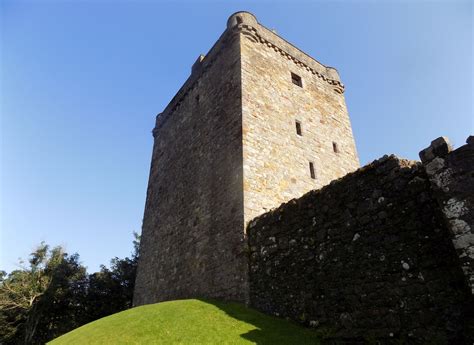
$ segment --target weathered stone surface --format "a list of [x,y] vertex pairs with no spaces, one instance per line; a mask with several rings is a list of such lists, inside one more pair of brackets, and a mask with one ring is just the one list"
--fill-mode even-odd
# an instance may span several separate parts
[[[254,16],[247,12],[238,12],[229,18],[226,30],[205,57],[201,55],[192,67],[192,74],[167,107],[157,118],[154,133],[155,139],[143,225],[142,240],[134,301],[135,305],[186,297],[208,297],[246,301],[248,296],[245,232],[245,224],[256,216],[308,191],[321,186],[357,168],[359,164],[343,94],[344,89],[336,70],[321,64],[259,24]],[[292,72],[302,77],[303,87],[293,85],[291,77]],[[309,161],[314,163],[316,179],[310,177]],[[301,121],[302,137],[296,133],[295,120]],[[338,152],[334,152],[333,143],[337,144]]]
[[474,136],[471,135],[466,139],[466,143],[470,145],[474,145]]
[[[467,344],[467,327],[471,295],[452,242],[450,233],[431,191],[429,180],[421,164],[391,156],[375,162],[324,187],[309,193],[253,220],[247,230],[250,249],[250,304],[267,313],[287,317],[310,326],[327,327],[335,332],[333,336],[337,339],[345,339],[350,343],[375,339],[383,343],[416,343]],[[458,212],[458,206],[452,205],[451,212]],[[289,241],[290,246],[280,245]]]
[[[438,202],[447,225],[451,231],[453,244],[458,254],[463,270],[470,285],[471,289],[474,295],[474,145],[470,144],[472,135],[466,140],[467,144],[447,154],[444,148],[440,150],[432,147],[446,146],[443,144],[432,144],[425,150],[431,150],[435,156],[430,163],[424,165],[431,182],[434,195]],[[431,165],[435,162],[435,168]]]
[[204,59],[199,58],[193,69],[193,73],[167,107],[157,118],[154,133],[155,138],[143,224],[139,263],[133,304],[138,305],[173,299],[197,297],[209,297],[225,299],[247,300],[247,261],[244,242],[242,175],[242,141],[240,55],[240,36],[225,32]]
[[[200,56],[192,67],[192,74],[157,119],[153,134],[155,139],[151,164],[134,301],[135,305],[180,298],[203,297],[245,301],[268,313],[291,318],[312,327],[328,327],[336,332],[334,338],[352,343],[377,339],[382,343],[466,343],[473,313],[474,259],[474,172],[474,140],[469,137],[465,146],[453,151],[446,138],[438,138],[420,154],[423,164],[387,156],[354,172],[359,164],[343,93],[344,87],[336,70],[321,64],[258,23],[249,12],[237,12],[228,19],[227,28],[206,56]],[[310,161],[315,177],[311,178]]]
[[431,142],[431,145],[427,148],[423,150],[419,153],[420,158],[423,163],[426,163],[432,160],[436,157],[445,157],[448,153],[452,151],[452,147],[447,137],[439,137]]
[[[258,24],[250,28],[244,28],[246,34],[241,41],[243,146],[244,192],[244,210],[246,223],[255,217],[293,198],[298,197],[310,190],[318,188],[360,167],[349,118],[343,95],[339,89],[335,90],[334,84],[328,82],[327,68],[292,46],[264,27]],[[302,82],[302,88],[292,83],[291,73],[298,75]],[[311,178],[309,165],[310,161],[314,164],[315,179]],[[302,136],[296,133],[296,121],[300,123]],[[339,80],[336,70],[331,69],[333,77]],[[332,147],[337,144],[337,153]]]

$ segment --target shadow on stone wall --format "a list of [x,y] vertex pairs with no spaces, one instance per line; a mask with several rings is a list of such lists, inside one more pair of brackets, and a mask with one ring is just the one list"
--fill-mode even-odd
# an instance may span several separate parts
[[244,339],[259,345],[278,345],[301,344],[308,344],[317,345],[321,343],[320,336],[313,330],[305,329],[293,322],[270,316],[264,314],[239,303],[225,302],[204,299],[200,299],[200,301],[213,305],[220,309],[233,318],[244,322],[257,328],[240,335]]
[[335,339],[364,339],[389,344],[399,341],[403,343],[470,344],[470,324],[472,320],[472,293],[474,245],[473,224],[474,158],[473,139],[468,140],[468,144],[452,152],[444,141],[439,138],[422,156],[423,163],[387,156],[335,181],[320,190],[314,190],[259,217],[250,223],[247,230],[250,252],[250,306],[268,314],[282,316],[312,327],[328,327],[336,330]]

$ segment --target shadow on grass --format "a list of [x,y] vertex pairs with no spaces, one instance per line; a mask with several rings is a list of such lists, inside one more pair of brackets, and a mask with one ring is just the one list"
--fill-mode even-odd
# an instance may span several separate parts
[[321,339],[314,331],[303,327],[293,322],[267,315],[247,307],[239,303],[225,302],[203,299],[199,300],[217,307],[233,318],[255,326],[257,329],[248,332],[240,335],[241,337],[258,345],[278,345],[309,344],[316,345],[321,344]]

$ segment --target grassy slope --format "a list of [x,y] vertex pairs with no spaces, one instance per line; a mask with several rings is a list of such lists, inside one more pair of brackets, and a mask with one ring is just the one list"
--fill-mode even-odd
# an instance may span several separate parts
[[319,344],[319,338],[313,331],[301,327],[288,321],[268,316],[240,304],[198,300],[179,300],[138,307],[115,314],[80,327],[56,339],[49,344],[55,345],[66,344],[256,344],[264,345],[293,344]]

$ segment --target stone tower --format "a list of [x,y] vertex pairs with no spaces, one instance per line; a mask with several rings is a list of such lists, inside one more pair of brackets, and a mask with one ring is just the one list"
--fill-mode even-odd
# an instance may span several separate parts
[[195,297],[207,297],[245,301],[248,295],[247,276],[248,265],[245,230],[247,225],[253,218],[282,203],[326,184],[358,168],[359,163],[343,93],[344,88],[335,69],[323,65],[256,21],[255,16],[247,12],[237,12],[228,19],[227,28],[205,57],[200,55],[192,67],[192,73],[162,113],[158,115],[153,133],[154,141],[144,218],[134,304],[139,305],[166,300]]

